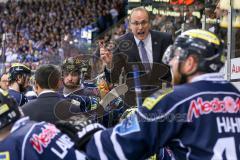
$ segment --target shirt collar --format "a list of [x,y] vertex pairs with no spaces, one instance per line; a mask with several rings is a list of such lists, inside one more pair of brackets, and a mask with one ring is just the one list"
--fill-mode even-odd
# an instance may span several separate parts
[[195,77],[191,80],[191,82],[195,82],[203,80],[208,81],[224,81],[224,74],[222,73],[205,73],[207,74],[203,74]]
[[[147,35],[146,39],[143,40],[144,44],[147,45],[145,44],[151,40],[151,35],[149,31],[148,37]],[[139,44],[140,40],[134,35],[135,43],[136,41],[137,46],[139,46]]]
[[40,92],[38,96],[42,95],[40,94],[49,93],[54,93],[55,91],[48,89],[43,90],[42,92]]

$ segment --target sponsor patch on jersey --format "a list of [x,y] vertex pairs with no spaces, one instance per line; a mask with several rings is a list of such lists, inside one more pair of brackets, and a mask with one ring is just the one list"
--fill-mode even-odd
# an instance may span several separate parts
[[41,129],[42,131],[38,134],[33,134],[31,138],[30,137],[30,142],[35,150],[40,154],[43,153],[44,148],[47,148],[48,146],[51,142],[56,136],[56,135],[61,131],[57,129],[54,125],[50,124],[48,124],[44,125]]
[[212,113],[239,113],[240,111],[240,99],[238,98],[235,99],[229,96],[227,96],[222,99],[222,100],[217,97],[212,99],[213,100],[204,100],[200,97],[191,101],[190,104],[187,117],[188,121],[192,121],[193,118],[198,118],[202,115],[204,115]]
[[145,107],[149,110],[152,110],[157,103],[168,94],[172,92],[174,90],[171,88],[167,88],[169,89],[159,90],[156,92],[150,97],[148,97],[144,100],[143,105]]
[[116,133],[118,133],[120,135],[124,135],[129,134],[131,133],[140,131],[140,129],[138,121],[136,114],[133,114],[131,115],[126,119],[121,122],[115,129]]
[[0,160],[10,160],[10,154],[7,150],[6,152],[0,152]]

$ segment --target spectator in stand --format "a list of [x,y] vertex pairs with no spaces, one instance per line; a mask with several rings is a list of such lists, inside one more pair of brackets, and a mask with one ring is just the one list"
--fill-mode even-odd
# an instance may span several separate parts
[[118,17],[119,15],[118,10],[117,10],[115,5],[113,4],[112,3],[111,7],[110,11],[109,11],[112,17],[113,23],[114,24],[116,24],[118,21]]
[[[33,53],[37,50],[39,54],[38,56],[41,57],[44,51],[48,53],[42,57],[48,61],[49,48],[59,48],[63,40],[62,36],[69,34],[71,34],[73,30],[81,28],[96,22],[98,17],[96,17],[96,10],[100,11],[103,15],[103,24],[105,23],[107,25],[99,26],[101,31],[103,31],[108,27],[112,25],[112,18],[110,13],[111,5],[113,5],[115,10],[114,18],[119,18],[116,13],[120,13],[121,9],[123,9],[123,5],[119,5],[119,1],[113,0],[104,0],[97,3],[93,0],[83,1],[80,2],[75,0],[63,1],[47,1],[34,1],[30,2],[20,1],[9,1],[6,3],[1,3],[0,6],[4,9],[3,14],[0,15],[0,37],[2,37],[1,34],[6,33],[12,37],[16,39],[17,44],[16,51],[8,52],[12,54],[8,58],[8,62],[10,63],[18,61],[25,62],[26,61],[33,61]],[[15,52],[20,52],[19,55],[18,60],[13,55],[18,54]],[[29,50],[20,50],[26,46]],[[38,62],[42,60],[39,57]],[[10,43],[14,42],[11,39]],[[10,58],[13,57],[14,59]]]

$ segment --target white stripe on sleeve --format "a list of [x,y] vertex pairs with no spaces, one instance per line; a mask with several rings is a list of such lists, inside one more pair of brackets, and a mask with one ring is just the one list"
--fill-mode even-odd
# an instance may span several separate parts
[[104,152],[101,141],[101,135],[102,131],[99,131],[95,133],[94,136],[95,143],[99,154],[101,160],[108,160],[108,159],[105,153]]

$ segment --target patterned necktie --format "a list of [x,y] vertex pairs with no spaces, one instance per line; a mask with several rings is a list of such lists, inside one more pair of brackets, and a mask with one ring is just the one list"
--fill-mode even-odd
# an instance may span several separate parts
[[140,49],[140,53],[142,56],[142,62],[144,66],[146,71],[149,72],[147,71],[151,71],[151,66],[148,58],[146,48],[145,50],[144,42],[142,41],[139,42]]

